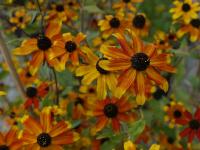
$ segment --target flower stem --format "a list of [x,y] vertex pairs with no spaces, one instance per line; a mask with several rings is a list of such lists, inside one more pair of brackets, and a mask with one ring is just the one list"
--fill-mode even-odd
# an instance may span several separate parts
[[2,35],[2,33],[0,30],[0,50],[9,68],[10,72],[11,75],[16,85],[16,86],[20,93],[22,98],[25,99],[26,96],[24,95],[26,95],[25,92],[23,85],[21,82],[16,70],[13,61],[12,63],[12,59],[7,46],[6,45]]
[[80,32],[83,32],[84,34],[84,0],[81,0],[80,5]]
[[42,18],[41,19],[41,33],[45,32],[44,31],[44,13],[42,13],[41,4],[40,6],[39,0],[36,0],[37,5]]
[[55,104],[58,105],[59,105],[59,93],[58,82],[56,73],[54,68],[52,68],[54,78],[56,89],[56,95]]

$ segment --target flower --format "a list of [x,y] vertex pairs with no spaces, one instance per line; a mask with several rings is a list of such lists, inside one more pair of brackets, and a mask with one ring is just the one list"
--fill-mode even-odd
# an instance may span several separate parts
[[200,133],[199,135],[200,131],[200,108],[197,108],[196,112],[195,113],[193,117],[192,114],[190,112],[186,111],[184,112],[184,116],[183,118],[176,121],[177,123],[182,125],[187,126],[180,134],[180,135],[182,138],[187,136],[188,138],[188,142],[190,142],[190,144],[196,135],[200,142]]
[[133,30],[138,36],[143,37],[148,36],[149,32],[149,29],[150,23],[145,14],[141,13],[139,13],[135,15],[134,15],[131,13],[129,13],[127,17],[127,19],[129,23],[129,28]]
[[169,64],[170,62],[169,60],[172,55],[168,53],[164,53],[158,54],[156,50],[156,46],[153,44],[145,44],[137,37],[133,31],[129,30],[129,35],[130,33],[132,41],[129,43],[126,41],[125,36],[119,33],[115,34],[115,36],[120,44],[120,48],[114,46],[110,46],[102,48],[101,51],[108,59],[99,64],[103,68],[110,71],[122,71],[118,79],[118,83],[117,88],[114,95],[119,98],[129,89],[132,85],[137,87],[136,101],[139,105],[143,105],[145,101],[145,78],[152,80],[162,89],[166,92],[168,89],[168,83],[166,79],[162,77],[159,73],[161,71],[165,71],[174,73],[175,69]]
[[117,82],[116,76],[115,74],[103,69],[103,68],[100,67],[99,64],[104,58],[99,58],[95,55],[93,53],[89,48],[85,47],[83,47],[82,50],[86,53],[88,61],[88,64],[84,65],[80,65],[77,69],[75,73],[76,73],[76,76],[83,76],[82,83],[84,85],[89,85],[95,80],[97,80],[97,87],[96,85],[97,96],[99,99],[103,99],[107,96],[108,92],[107,94],[108,88],[111,92],[112,91],[115,89]]
[[[58,4],[52,4],[51,7],[52,8],[48,13],[47,19],[50,20],[56,19],[56,20],[58,19],[62,21],[63,22],[70,22],[72,20],[76,20],[78,16],[76,15],[78,14],[67,5],[65,5],[60,3]],[[72,3],[69,4],[73,5]]]
[[59,58],[52,59],[49,63],[54,65],[56,70],[59,71],[63,71],[68,60],[70,59],[72,64],[76,66],[80,65],[79,64],[79,58],[82,53],[80,45],[82,41],[86,38],[86,37],[87,36],[80,32],[76,36],[72,36],[71,33],[67,33],[63,34],[63,38],[61,40],[57,40],[55,43],[55,45],[62,49],[62,52]]
[[12,127],[5,135],[5,137],[0,131],[0,149],[3,150],[21,150],[23,142],[22,140],[18,139],[18,133],[17,133],[18,131],[16,127]]
[[52,22],[48,25],[46,31],[45,29],[45,33],[40,34],[39,36],[28,39],[22,42],[22,43],[21,47],[14,49],[13,53],[16,55],[27,55],[32,54],[32,58],[30,62],[30,72],[33,76],[37,72],[40,67],[45,61],[49,62],[52,59],[56,57],[57,57],[63,53],[63,51],[60,47],[55,45],[54,42],[56,40],[62,37],[60,36],[61,24],[62,26],[61,22],[57,21],[58,22]]
[[127,26],[127,21],[125,21],[124,16],[124,14],[123,13],[119,11],[115,16],[110,15],[106,15],[105,18],[106,19],[100,20],[98,23],[99,28],[100,26],[100,31],[102,31],[102,37],[106,39],[114,33],[123,33],[125,29]]
[[172,17],[174,21],[175,20],[176,20],[180,18],[187,24],[193,19],[199,18],[198,17],[198,13],[200,10],[200,6],[198,2],[192,2],[192,0],[187,0],[179,1],[177,0],[172,3],[176,6],[175,7],[170,9],[170,13],[173,13]]
[[28,86],[26,89],[26,97],[27,97],[26,101],[24,105],[26,109],[33,105],[34,105],[35,108],[38,108],[39,107],[39,103],[40,99],[41,98],[47,95],[49,91],[49,84],[45,82],[43,83],[42,83],[37,87],[32,86]]
[[12,26],[12,31],[14,31],[18,29],[18,28],[23,29],[25,28],[31,19],[31,16],[28,15],[25,9],[21,9],[16,11],[12,14],[14,15],[9,19],[9,22],[12,24],[13,28]]
[[120,0],[120,1],[113,4],[113,8],[119,10],[120,9],[127,10],[127,9],[132,11],[135,12],[136,10],[135,6],[134,8],[135,3],[143,2],[143,0]]
[[189,34],[190,38],[191,43],[192,42],[196,42],[194,41],[200,40],[200,20],[199,18],[197,19],[192,19],[189,24],[182,25],[178,31],[177,32],[177,36],[180,38],[184,36],[182,35]]
[[170,127],[174,127],[174,124],[176,124],[176,121],[180,119],[184,119],[184,113],[186,110],[184,106],[181,102],[177,102],[173,101],[171,103],[164,107],[164,111],[165,111],[167,115],[165,117],[165,121],[169,122],[170,123],[169,125]]
[[110,120],[112,123],[112,127],[115,132],[119,132],[120,130],[120,121],[125,121],[125,122],[134,120],[134,114],[129,111],[133,108],[133,104],[129,102],[127,98],[124,97],[120,99],[114,98],[105,98],[107,99],[97,101],[95,106],[94,107],[93,114],[96,118],[97,116],[97,122],[95,126],[95,129],[97,132],[103,129],[108,123]]
[[25,149],[29,149],[48,150],[55,149],[64,150],[61,145],[65,145],[70,144],[78,140],[79,139],[79,135],[77,133],[70,130],[70,124],[66,123],[65,121],[61,121],[55,124],[52,124],[53,120],[52,116],[51,115],[50,109],[44,107],[40,115],[40,120],[39,122],[29,116],[25,119],[23,123],[24,127],[23,136],[22,134],[22,139],[24,142]]

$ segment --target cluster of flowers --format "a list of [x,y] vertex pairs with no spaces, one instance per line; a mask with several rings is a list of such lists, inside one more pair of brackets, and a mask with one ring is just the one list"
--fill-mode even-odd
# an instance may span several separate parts
[[[156,92],[161,91],[167,94],[169,87],[168,76],[172,73],[176,73],[176,68],[172,64],[175,57],[171,50],[179,48],[179,40],[186,34],[190,35],[190,41],[193,42],[200,40],[200,20],[198,14],[200,7],[199,3],[191,0],[174,0],[174,6],[170,10],[174,23],[178,25],[177,32],[171,31],[166,34],[160,30],[155,36],[153,42],[148,42],[144,40],[149,34],[151,22],[144,13],[140,13],[135,5],[142,4],[143,0],[121,0],[114,2],[108,2],[102,1],[102,5],[110,8],[114,10],[112,15],[105,15],[102,19],[102,14],[94,13],[92,17],[88,18],[89,22],[85,22],[83,1],[70,0],[56,1],[50,3],[44,0],[28,1],[21,2],[16,0],[10,1],[4,1],[6,5],[16,5],[20,8],[15,10],[5,24],[7,28],[7,32],[15,33],[18,37],[27,36],[20,45],[12,50],[13,55],[22,56],[26,62],[23,64],[23,68],[19,70],[19,77],[25,88],[26,101],[20,106],[21,110],[13,108],[7,121],[12,126],[6,135],[0,134],[0,149],[5,150],[9,149],[14,150],[22,149],[43,150],[63,150],[65,145],[71,144],[66,148],[76,149],[80,149],[89,145],[93,150],[99,150],[102,143],[108,140],[107,138],[98,138],[99,133],[111,125],[112,129],[115,134],[120,134],[125,132],[127,136],[124,140],[124,150],[136,150],[137,144],[139,145],[142,141],[147,144],[152,132],[147,125],[144,130],[134,142],[130,140],[128,130],[122,129],[125,123],[132,124],[144,117],[141,110],[147,101],[156,96]],[[187,127],[180,134],[181,138],[187,136],[190,144],[196,136],[200,141],[200,109],[198,107],[194,116],[186,109],[182,103],[173,100],[163,108],[166,113],[165,121],[168,122],[170,127]],[[66,92],[66,87],[59,85],[57,75],[67,70],[69,71],[78,83],[72,88],[71,92]],[[182,150],[183,146],[173,138],[161,135],[163,141],[156,141],[165,148],[171,150]],[[86,26],[91,30],[100,30],[100,34],[89,43],[90,34],[86,30]],[[27,33],[30,24],[36,24],[36,28],[33,34]],[[49,78],[42,76],[41,70],[45,70],[45,66],[50,73]],[[158,150],[161,146],[153,144],[149,150]],[[69,122],[80,121],[78,125],[70,124]],[[33,16],[29,15],[31,11],[38,12]],[[84,131],[87,127],[90,131]],[[17,62],[16,66],[21,67]],[[53,75],[56,79],[51,79]],[[60,98],[62,94],[62,101]]]

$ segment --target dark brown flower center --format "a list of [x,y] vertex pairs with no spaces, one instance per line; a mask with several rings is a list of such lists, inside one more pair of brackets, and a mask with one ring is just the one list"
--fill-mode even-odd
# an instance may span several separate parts
[[167,141],[169,144],[173,144],[175,142],[174,138],[170,137],[169,138],[168,136]]
[[51,136],[47,133],[41,133],[37,138],[37,142],[40,146],[41,147],[49,147],[47,146],[51,145],[52,140]]
[[19,17],[19,22],[22,23],[24,19],[23,17]]
[[175,110],[173,114],[175,118],[179,118],[183,115],[182,114],[179,110]]
[[60,4],[61,5],[57,5],[56,7],[56,11],[61,12],[65,11],[64,10],[64,6]]
[[29,87],[26,89],[26,93],[27,97],[32,98],[36,96],[37,96],[38,91],[37,90],[35,87]]
[[107,60],[104,58],[102,58],[98,60],[96,64],[96,68],[99,73],[102,74],[108,74],[110,72],[106,70],[101,67],[100,68],[99,62],[102,60]]
[[31,74],[28,70],[28,72],[26,72],[25,76],[29,78],[33,76]]
[[128,3],[132,0],[123,0],[123,2]]
[[189,122],[189,127],[194,130],[198,130],[200,127],[200,122],[197,120],[194,119]]
[[104,111],[105,116],[107,116],[109,118],[113,118],[117,116],[118,112],[118,107],[114,104],[111,103],[106,105],[105,104]]
[[73,6],[75,4],[72,2],[68,2],[69,7],[70,6]]
[[148,56],[144,53],[136,53],[131,59],[132,67],[138,71],[142,71],[146,70],[150,63],[150,60]]
[[191,8],[191,7],[188,3],[184,3],[183,2],[182,9],[184,12],[188,12]]
[[84,100],[82,98],[78,97],[77,98],[75,102],[75,106],[79,105],[77,104],[83,105],[84,104]]
[[50,39],[48,37],[44,36],[39,36],[38,40],[37,41],[37,45],[39,49],[45,51],[49,49],[52,45],[52,43]]
[[167,95],[166,94],[162,89],[158,87],[154,93],[153,92],[153,96],[156,100],[160,100],[163,96]]
[[65,43],[65,48],[68,52],[72,52],[76,50],[77,46],[75,42],[71,41],[69,41]]
[[13,118],[11,119],[15,118],[16,114],[15,112],[11,112],[10,114],[10,118]]
[[120,25],[120,20],[118,18],[114,17],[109,21],[110,26],[113,28],[118,28]]
[[190,23],[193,27],[198,28],[200,27],[200,19],[192,19]]
[[133,22],[132,23],[134,27],[141,29],[145,26],[146,21],[144,16],[142,15],[137,15],[133,18]]
[[9,147],[5,145],[0,145],[0,150],[9,150]]

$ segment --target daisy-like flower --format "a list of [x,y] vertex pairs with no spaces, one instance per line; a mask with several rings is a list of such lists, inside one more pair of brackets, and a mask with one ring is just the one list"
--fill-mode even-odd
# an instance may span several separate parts
[[82,48],[82,49],[87,56],[88,62],[88,64],[79,66],[76,71],[76,76],[83,76],[82,83],[84,85],[90,85],[95,79],[97,82],[97,88],[96,86],[97,95],[99,99],[104,99],[107,95],[108,88],[110,91],[114,91],[116,87],[117,81],[116,76],[115,74],[103,69],[103,68],[100,67],[99,64],[105,58],[100,58],[95,55],[89,48],[85,47]]
[[58,46],[54,44],[55,42],[53,41],[60,39],[61,37],[60,32],[62,23],[58,21],[56,22],[51,22],[47,27],[44,34],[40,34],[39,36],[28,39],[24,41],[23,42],[21,46],[21,47],[14,49],[13,53],[16,55],[28,55],[32,54],[32,59],[30,62],[30,73],[33,75],[37,72],[41,65],[46,61],[48,61],[47,62],[63,53],[63,50]]
[[115,34],[115,38],[116,37],[121,47],[119,48],[115,46],[106,47],[100,50],[109,60],[106,60],[101,63],[100,62],[100,66],[107,70],[112,71],[122,71],[118,79],[118,84],[114,95],[120,98],[132,85],[137,87],[136,101],[139,105],[143,105],[145,101],[145,78],[152,80],[162,89],[166,92],[168,89],[168,84],[167,80],[160,75],[159,71],[165,71],[174,73],[175,69],[170,65],[169,57],[170,59],[171,54],[165,53],[158,54],[156,50],[156,46],[153,44],[144,44],[135,34],[135,33],[130,30],[128,31],[131,36],[131,43],[127,42],[124,35],[120,34]]
[[[48,13],[47,19],[49,20],[58,19],[62,21],[63,22],[69,22],[69,21],[77,19],[77,13],[69,7],[67,5],[61,4],[52,4],[51,6],[52,8]],[[74,5],[71,3],[70,3],[70,4]]]
[[129,102],[128,102],[127,98],[124,97],[120,99],[113,98],[111,99],[107,98],[103,100],[97,101],[96,105],[94,107],[93,114],[96,118],[97,116],[97,122],[95,126],[95,129],[97,132],[101,130],[111,121],[113,130],[116,132],[119,132],[120,130],[120,121],[126,121],[124,122],[133,121],[135,116],[134,114],[130,112],[133,107],[133,104]]
[[190,112],[186,111],[184,112],[184,116],[183,118],[176,121],[177,123],[182,125],[187,126],[180,134],[180,135],[182,138],[187,136],[188,138],[188,142],[190,142],[190,144],[195,137],[196,135],[200,142],[200,108],[197,108],[196,112],[195,113],[193,117],[192,114]]
[[113,8],[116,9],[118,9],[127,10],[127,9],[132,11],[135,12],[136,10],[135,6],[134,8],[135,3],[143,2],[143,0],[120,0],[120,1],[113,4]]
[[179,48],[180,44],[178,41],[178,39],[176,33],[169,33],[167,34],[161,31],[158,31],[155,35],[154,37],[155,41],[155,43],[158,49],[163,50],[170,50],[168,49],[173,48],[175,49]]
[[31,16],[28,15],[25,9],[21,9],[16,11],[15,11],[12,16],[9,20],[9,22],[12,24],[13,28],[12,26],[12,31],[14,31],[18,29],[24,29],[27,25],[31,19]]
[[199,18],[197,19],[192,19],[189,24],[186,24],[182,26],[181,27],[178,31],[177,34],[177,36],[180,38],[184,36],[182,35],[189,34],[190,38],[191,43],[192,42],[196,42],[194,41],[200,40],[200,20]]
[[18,139],[18,131],[16,127],[12,127],[5,135],[0,132],[0,150],[21,150],[23,142],[22,140]]
[[184,106],[181,102],[177,102],[174,101],[170,102],[166,107],[165,105],[164,110],[166,113],[167,114],[164,119],[165,119],[166,122],[169,122],[169,127],[173,128],[176,123],[177,120],[185,118],[184,117],[184,113],[186,110]]
[[86,37],[87,36],[80,32],[75,36],[71,35],[71,33],[67,33],[63,34],[63,38],[62,39],[55,42],[55,46],[56,46],[63,50],[62,51],[61,56],[60,54],[59,58],[52,59],[50,62],[50,64],[54,64],[53,65],[57,71],[63,71],[68,60],[70,60],[73,65],[78,66],[79,64],[79,58],[82,53],[80,45],[82,41],[86,38]]
[[149,32],[149,29],[150,23],[145,14],[141,13],[139,13],[135,15],[131,14],[128,14],[127,19],[129,23],[129,28],[131,28],[138,36],[143,37],[147,36]]
[[106,19],[101,20],[98,22],[98,26],[100,26],[100,30],[102,33],[102,37],[106,39],[114,33],[123,33],[128,24],[127,23],[124,18],[124,14],[120,11],[114,16],[110,15],[106,15],[105,18]]
[[38,87],[30,86],[29,85],[26,89],[26,97],[27,97],[26,101],[24,105],[26,109],[33,105],[36,108],[40,107],[39,106],[40,97],[41,98],[45,97],[48,94],[49,90],[49,84],[48,84],[44,82],[45,83],[41,83]]
[[78,140],[79,139],[79,135],[77,133],[70,130],[70,124],[63,121],[61,121],[55,124],[52,124],[53,121],[50,110],[49,108],[44,108],[40,114],[40,121],[35,120],[31,117],[30,116],[25,119],[23,123],[24,127],[23,136],[22,134],[22,139],[24,142],[25,150],[33,149],[34,150],[54,150],[56,149],[61,150],[65,150],[61,147],[64,145],[70,144]]
[[179,1],[177,0],[172,3],[176,6],[175,7],[170,9],[170,13],[173,13],[172,17],[174,21],[175,20],[176,20],[180,18],[187,24],[193,19],[198,18],[198,13],[200,10],[200,6],[198,2],[194,2],[191,0],[187,0]]

